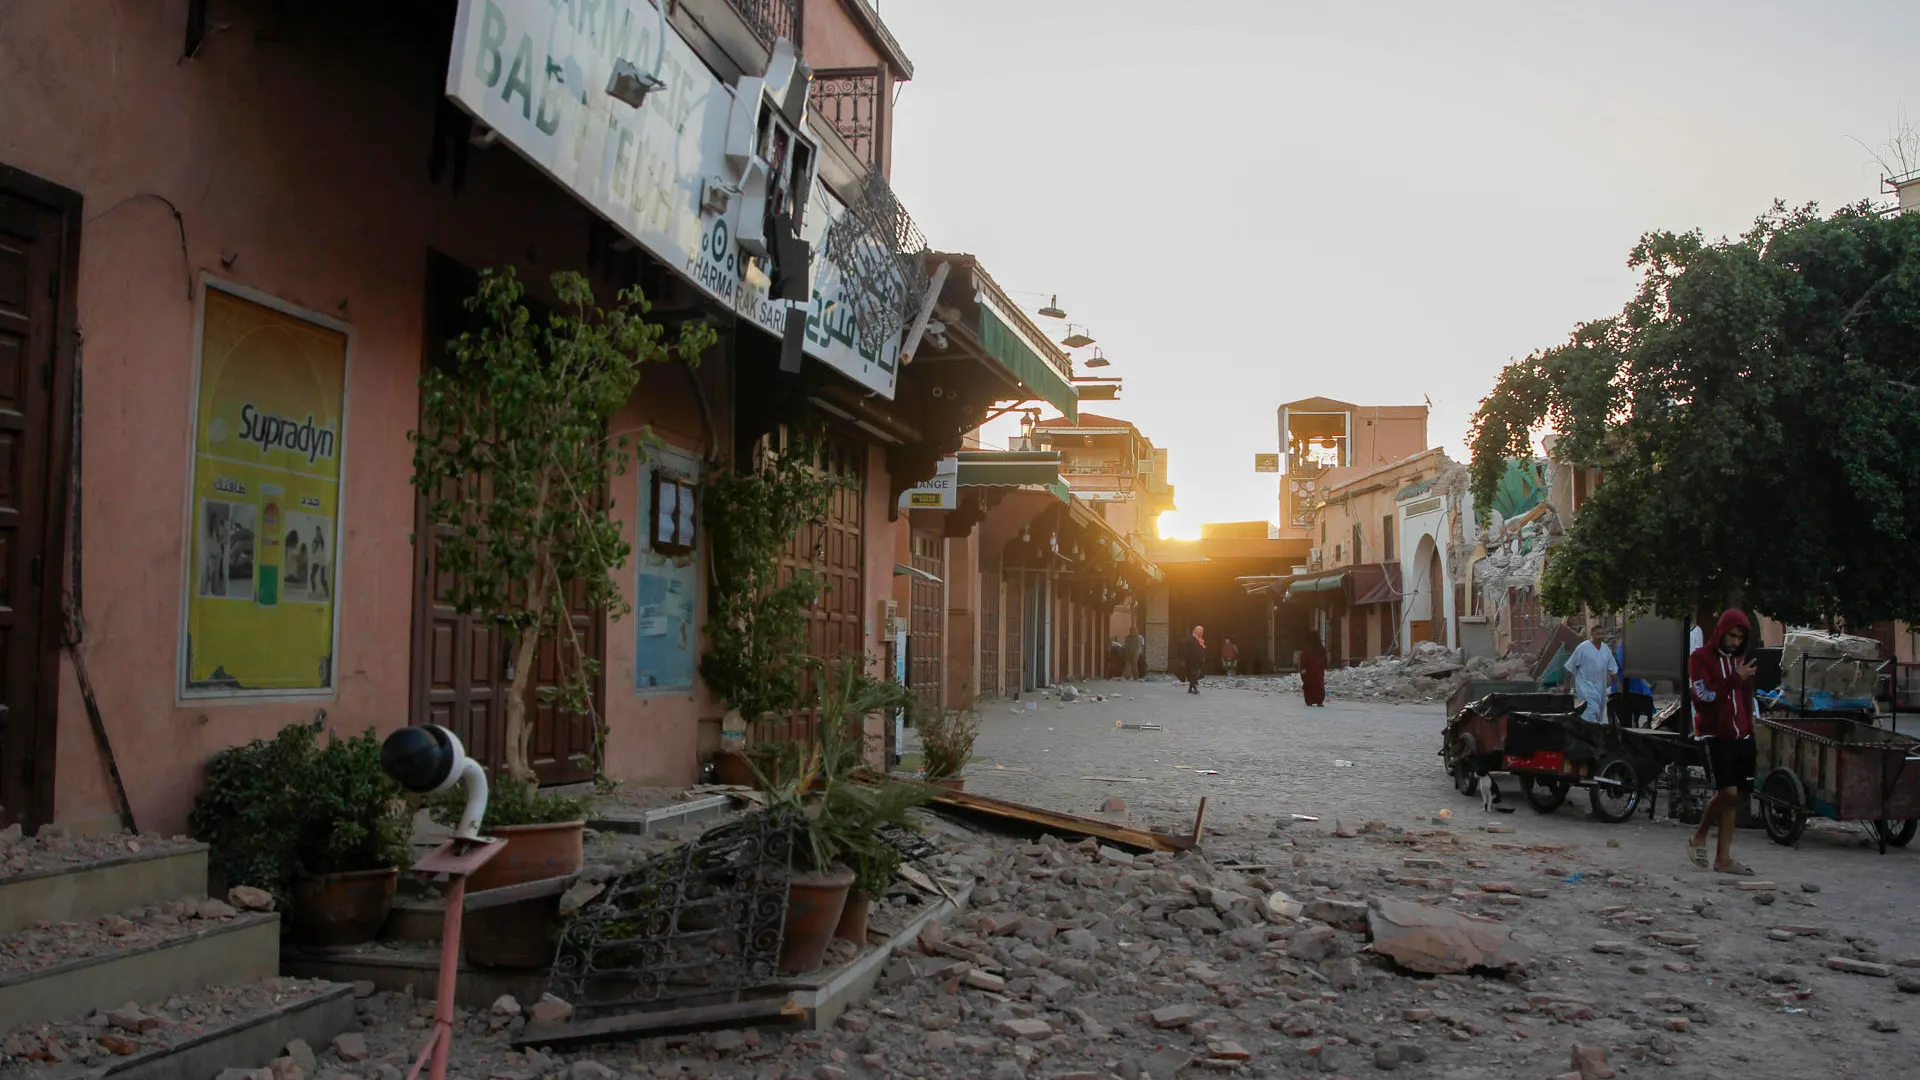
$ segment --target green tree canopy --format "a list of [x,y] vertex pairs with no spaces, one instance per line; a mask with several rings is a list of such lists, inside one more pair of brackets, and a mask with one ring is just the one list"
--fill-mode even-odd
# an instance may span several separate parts
[[1488,506],[1511,456],[1529,456],[1534,434],[1547,427],[1559,433],[1556,458],[1604,469],[1599,485],[1548,562],[1541,589],[1548,610],[1648,608],[1676,616],[1703,606],[1741,605],[1793,623],[1839,616],[1858,625],[1889,618],[1920,620],[1920,563],[1912,546],[1920,530],[1920,215],[1884,216],[1862,203],[1823,217],[1813,206],[1791,211],[1778,203],[1739,238],[1707,243],[1699,233],[1648,232],[1633,249],[1629,264],[1643,274],[1639,289],[1618,315],[1577,326],[1568,341],[1508,365],[1474,417],[1471,435],[1475,502]]

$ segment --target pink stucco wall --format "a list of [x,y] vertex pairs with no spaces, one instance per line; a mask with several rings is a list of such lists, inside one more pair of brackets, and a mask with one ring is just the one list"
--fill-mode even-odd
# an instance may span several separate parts
[[[216,31],[195,60],[180,62],[184,4],[69,0],[1,7],[0,161],[81,192],[86,201],[78,306],[85,337],[85,656],[137,815],[146,828],[181,830],[207,754],[325,711],[338,729],[393,728],[408,722],[413,500],[407,434],[417,415],[426,250],[432,246],[471,266],[511,264],[531,280],[584,261],[587,215],[568,195],[501,148],[473,154],[462,193],[429,184],[426,167],[439,67],[406,33],[288,10],[278,41],[255,40],[279,19],[272,4],[218,5]],[[337,692],[321,701],[177,705],[174,670],[184,581],[183,549],[197,282],[204,271],[351,324],[354,336],[348,390]],[[695,696],[636,698],[631,689],[632,630],[617,624],[608,631],[609,763],[614,774],[681,783],[692,778],[696,721],[712,704]],[[69,663],[61,683],[56,819],[78,821],[110,816],[112,804]],[[632,412],[690,443],[703,435],[673,372],[651,373]],[[186,232],[184,253],[162,197],[180,209]]]

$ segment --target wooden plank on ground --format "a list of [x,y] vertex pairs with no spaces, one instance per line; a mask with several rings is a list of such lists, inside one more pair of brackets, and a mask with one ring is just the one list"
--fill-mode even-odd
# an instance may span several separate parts
[[578,878],[580,874],[575,873],[465,894],[462,907],[465,912],[485,910],[523,901],[564,894]]
[[934,797],[932,804],[986,816],[1028,827],[1074,835],[1089,836],[1133,849],[1172,852],[1193,847],[1192,839],[1135,829],[1105,821],[1057,812],[965,791],[946,791]]
[[561,1050],[605,1041],[673,1036],[733,1028],[776,1026],[803,1026],[807,1020],[807,1011],[789,996],[634,1013],[551,1025],[530,1025],[510,1044],[517,1049],[535,1047]]

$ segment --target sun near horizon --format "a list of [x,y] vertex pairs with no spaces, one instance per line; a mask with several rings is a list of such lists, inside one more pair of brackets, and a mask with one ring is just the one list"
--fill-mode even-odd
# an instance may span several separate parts
[[1188,522],[1180,511],[1168,511],[1159,515],[1157,522],[1158,536],[1164,540],[1197,540],[1201,538],[1201,525],[1197,522]]

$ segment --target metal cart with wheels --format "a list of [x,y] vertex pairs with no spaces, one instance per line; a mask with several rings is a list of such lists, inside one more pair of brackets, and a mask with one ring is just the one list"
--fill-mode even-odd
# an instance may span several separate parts
[[1810,816],[1855,823],[1865,828],[1883,854],[1888,846],[1906,847],[1920,828],[1920,739],[1838,716],[1763,717],[1755,728],[1759,803],[1765,828],[1772,841],[1790,847],[1800,840]]

